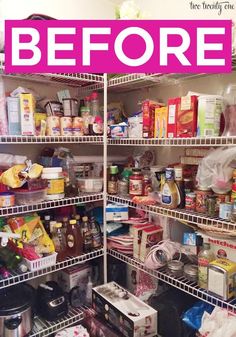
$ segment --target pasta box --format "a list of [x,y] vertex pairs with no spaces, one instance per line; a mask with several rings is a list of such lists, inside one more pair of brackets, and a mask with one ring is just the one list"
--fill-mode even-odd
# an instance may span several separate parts
[[177,135],[177,112],[179,108],[180,104],[180,97],[176,97],[178,98],[170,98],[168,101],[168,110],[167,129],[167,138],[175,138]]
[[114,282],[109,283],[93,288],[92,297],[92,304],[93,308],[104,320],[112,325],[116,331],[118,330],[122,336],[129,337],[153,337],[157,335],[157,311],[152,308],[129,292],[125,289]]
[[155,101],[149,100],[145,100],[142,105],[143,121],[143,138],[154,138],[154,133],[155,115],[155,109],[163,106],[163,104]]
[[178,106],[177,115],[177,137],[182,138],[195,137],[197,133],[197,115],[198,97],[194,95],[192,96],[184,96],[180,98],[180,105]]
[[128,205],[118,204],[108,204],[106,207],[106,220],[109,221],[115,221],[124,220],[128,220]]

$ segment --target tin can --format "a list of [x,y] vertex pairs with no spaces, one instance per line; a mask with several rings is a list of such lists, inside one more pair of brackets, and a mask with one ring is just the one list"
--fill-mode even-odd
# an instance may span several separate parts
[[60,121],[61,135],[62,136],[71,136],[72,134],[72,118],[70,117],[61,117]]
[[230,201],[230,195],[228,194],[223,194],[217,193],[215,194],[216,198],[216,213],[218,216],[219,212],[220,204],[222,203],[226,203]]
[[14,206],[15,204],[15,197],[14,193],[10,192],[1,192],[0,195],[0,208],[9,207]]
[[208,216],[213,217],[217,215],[216,208],[216,196],[214,195],[210,195],[206,198],[206,202],[207,214]]
[[196,192],[196,211],[200,213],[207,213],[207,207],[206,203],[207,197],[212,195],[212,193],[211,189],[203,187],[199,187],[198,191],[197,189]]
[[219,212],[219,217],[222,219],[226,220],[230,220],[233,207],[232,209],[232,204],[229,202],[225,203],[221,203],[220,205]]
[[84,125],[83,118],[81,117],[74,117],[73,120],[72,129],[74,137],[75,136],[83,136],[84,134],[84,130],[83,132]]
[[195,211],[196,209],[196,193],[192,192],[191,193],[187,193],[185,199],[185,208],[188,210]]

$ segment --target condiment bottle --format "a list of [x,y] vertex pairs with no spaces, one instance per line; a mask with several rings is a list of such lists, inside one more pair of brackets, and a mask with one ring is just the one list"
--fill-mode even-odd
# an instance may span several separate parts
[[95,249],[101,248],[102,244],[101,237],[101,230],[99,225],[95,218],[96,217],[91,217],[90,224],[92,236],[92,248]]
[[199,287],[206,289],[207,289],[208,279],[208,267],[209,263],[215,259],[215,256],[211,248],[209,243],[203,243],[203,246],[198,255],[198,283]]
[[57,253],[57,260],[59,261],[64,259],[66,251],[65,250],[66,247],[65,242],[65,238],[62,231],[62,223],[56,223],[54,226],[54,230],[52,236],[52,240],[54,244],[55,250]]
[[173,209],[177,207],[178,205],[178,188],[174,180],[174,169],[172,168],[166,168],[165,175],[165,182],[162,187],[161,192],[161,200],[163,205],[169,208]]
[[176,184],[178,188],[178,207],[180,208],[184,208],[185,206],[185,188],[183,178],[183,171],[182,167],[178,166],[179,167],[174,167],[175,179]]
[[133,173],[129,180],[129,191],[130,197],[138,196],[142,196],[143,192],[143,175],[141,171],[141,169],[135,168],[134,170],[133,168]]
[[44,227],[46,231],[49,236],[51,235],[50,230],[50,222],[51,218],[50,215],[45,215],[44,218],[44,223],[43,221]]
[[87,253],[91,251],[92,249],[93,239],[91,229],[88,221],[88,217],[86,216],[85,215],[82,219],[82,227],[83,245],[83,249],[84,253]]
[[93,92],[91,95],[91,106],[90,104],[91,114],[93,116],[95,116],[99,114],[99,105],[98,94],[97,92]]
[[115,195],[118,193],[118,167],[116,166],[110,166],[110,174],[108,182],[108,194]]
[[79,237],[78,232],[77,224],[76,220],[70,220],[68,226],[67,225],[66,238],[66,242],[68,255],[73,256],[78,256],[82,254],[83,250],[83,243],[82,236]]
[[193,192],[194,188],[194,184],[192,179],[190,178],[185,178],[184,181],[184,186],[185,196],[188,192],[189,193]]
[[129,193],[129,178],[132,173],[129,169],[124,169],[121,175],[122,176],[121,180],[118,181],[118,194],[121,196],[127,197]]

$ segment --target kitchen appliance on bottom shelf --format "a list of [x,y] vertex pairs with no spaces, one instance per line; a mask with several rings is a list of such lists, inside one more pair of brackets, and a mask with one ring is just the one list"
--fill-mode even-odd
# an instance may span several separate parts
[[40,284],[37,291],[37,312],[39,316],[49,321],[53,321],[59,319],[64,316],[68,313],[68,303],[66,295],[56,282],[50,281],[45,284]]
[[32,311],[34,299],[34,290],[29,286],[25,284],[20,285],[0,290],[0,337],[25,337],[31,332],[33,325],[33,315]]

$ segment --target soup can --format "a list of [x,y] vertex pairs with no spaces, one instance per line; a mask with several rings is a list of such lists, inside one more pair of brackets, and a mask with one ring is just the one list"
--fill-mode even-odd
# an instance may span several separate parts
[[196,193],[192,192],[193,193],[187,193],[185,199],[185,208],[188,210],[195,211],[196,209]]

